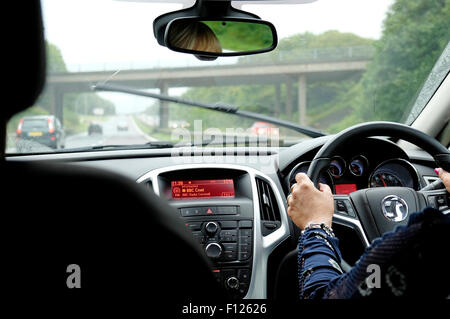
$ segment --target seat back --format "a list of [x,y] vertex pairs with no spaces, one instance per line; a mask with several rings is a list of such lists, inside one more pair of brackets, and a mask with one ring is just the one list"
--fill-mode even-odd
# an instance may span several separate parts
[[[6,301],[21,301],[25,304],[30,300],[66,301],[70,304],[97,300],[144,300],[148,303],[176,300],[220,298],[224,296],[213,278],[208,260],[179,219],[176,211],[164,201],[140,185],[119,175],[104,171],[85,168],[72,164],[17,162],[8,161],[0,158],[1,194],[2,279],[1,288],[8,293]],[[10,102],[1,106],[0,117],[3,124],[14,114],[32,105],[42,89],[45,78],[45,57],[40,3],[36,0],[9,2],[6,10],[16,25],[21,25],[13,35],[8,33],[6,40],[11,41],[14,54],[8,53],[9,65],[3,75],[17,81],[10,81],[3,94]],[[5,133],[6,129],[3,125],[0,149],[4,151]]]

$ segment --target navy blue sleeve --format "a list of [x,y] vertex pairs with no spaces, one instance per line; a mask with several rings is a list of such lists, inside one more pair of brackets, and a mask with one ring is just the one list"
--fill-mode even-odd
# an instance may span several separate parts
[[303,233],[299,239],[299,253],[298,257],[299,273],[300,299],[310,299],[322,298],[326,289],[331,282],[337,280],[343,273],[340,266],[341,258],[341,254],[338,247],[339,243],[338,239],[327,235],[325,231],[321,229],[308,229]]
[[[349,298],[399,296],[423,296],[424,292],[429,296],[449,296],[450,277],[446,263],[442,263],[443,251],[449,247],[450,239],[450,214],[446,215],[433,208],[426,208],[422,212],[412,214],[406,226],[398,226],[394,231],[386,233],[380,238],[374,240],[351,270],[344,274],[340,267],[341,259],[341,254],[338,247],[339,242],[337,238],[329,236],[321,229],[309,229],[300,236],[298,257],[300,298],[320,299],[325,298]],[[369,265],[378,265],[381,275],[380,287],[367,287],[365,281],[369,274],[367,270]]]

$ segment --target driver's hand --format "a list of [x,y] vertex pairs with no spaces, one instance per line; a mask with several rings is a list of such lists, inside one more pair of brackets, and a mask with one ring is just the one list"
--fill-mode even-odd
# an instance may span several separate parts
[[450,173],[441,168],[437,168],[435,171],[437,172],[440,178],[444,184],[446,188],[447,192],[449,192],[450,194]]
[[296,182],[291,188],[291,194],[287,197],[288,210],[288,214],[294,223],[302,230],[310,223],[323,223],[331,228],[332,218],[334,211],[334,199],[330,188],[328,185],[319,183],[320,190],[317,189],[309,178],[305,173],[300,173],[295,176]]

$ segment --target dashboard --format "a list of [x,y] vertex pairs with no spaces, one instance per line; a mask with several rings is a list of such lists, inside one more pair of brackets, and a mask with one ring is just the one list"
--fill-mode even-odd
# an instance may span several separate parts
[[[278,266],[286,254],[296,247],[298,232],[287,215],[285,199],[297,173],[307,172],[310,162],[318,151],[328,140],[330,135],[304,141],[290,147],[278,149],[237,148],[225,156],[222,148],[195,148],[177,156],[172,149],[127,150],[50,154],[8,157],[7,161],[42,161],[48,163],[55,162],[106,170],[137,182],[166,200],[174,208],[177,215],[210,259],[213,266],[213,273],[219,283],[237,298],[266,298],[274,294],[274,280],[280,272]],[[329,185],[337,195],[371,187],[406,186],[417,190],[436,179],[433,158],[423,151],[407,152],[389,140],[381,138],[366,138],[338,149],[328,169],[322,173],[320,181]],[[360,251],[353,258],[346,255],[346,242],[359,243],[363,250],[369,243],[360,224],[351,216],[335,214],[334,222],[342,226],[340,240],[345,260],[356,260]],[[346,226],[351,225],[357,232],[349,231]]]

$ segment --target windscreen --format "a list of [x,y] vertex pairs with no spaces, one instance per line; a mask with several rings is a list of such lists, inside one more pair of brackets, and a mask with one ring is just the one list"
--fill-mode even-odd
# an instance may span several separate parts
[[[421,0],[321,0],[303,4],[284,4],[279,1],[234,2],[240,9],[251,12],[272,23],[277,30],[278,46],[273,52],[236,57],[222,57],[212,61],[199,60],[195,55],[172,51],[158,44],[153,34],[153,20],[161,14],[181,9],[190,3],[173,1],[86,0],[42,0],[47,56],[47,76],[45,88],[36,103],[24,112],[14,115],[8,123],[6,154],[43,152],[39,139],[27,149],[19,148],[21,136],[16,135],[22,118],[40,116],[57,116],[65,134],[56,137],[55,148],[48,148],[47,152],[70,151],[105,145],[132,146],[161,141],[180,146],[189,143],[228,147],[236,145],[262,147],[260,145],[289,146],[312,137],[281,125],[161,100],[118,93],[92,91],[92,85],[98,83],[114,84],[213,105],[233,105],[241,110],[279,119],[329,134],[337,133],[354,124],[380,120],[413,123],[450,69],[448,61],[450,50],[450,1]],[[246,37],[238,32],[225,35],[228,42]],[[102,129],[92,130],[93,123],[98,124]]]

